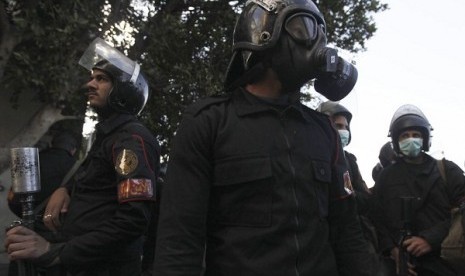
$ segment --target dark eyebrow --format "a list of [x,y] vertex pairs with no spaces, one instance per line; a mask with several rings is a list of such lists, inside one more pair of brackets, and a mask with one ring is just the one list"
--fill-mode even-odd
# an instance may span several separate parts
[[91,75],[96,76],[106,76],[104,77],[109,78],[107,74],[103,72],[99,71],[97,71]]

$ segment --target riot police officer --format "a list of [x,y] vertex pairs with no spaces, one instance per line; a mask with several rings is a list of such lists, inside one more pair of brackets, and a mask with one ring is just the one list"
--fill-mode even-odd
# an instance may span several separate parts
[[226,95],[210,97],[193,104],[184,113],[171,153],[161,203],[154,271],[154,275],[199,275],[204,271],[205,275],[332,275],[371,275],[366,263],[364,242],[356,215],[353,198],[343,187],[349,178],[338,136],[327,117],[303,105],[299,99],[299,90],[308,80],[315,79],[317,89],[328,97],[337,101],[349,93],[356,81],[356,69],[338,56],[334,50],[326,46],[325,21],[311,0],[265,1],[248,1],[236,24],[234,35],[234,51],[225,79]]
[[[375,221],[379,232],[380,250],[386,257],[386,262],[390,264],[392,275],[396,275],[396,262],[398,270],[409,270],[409,275],[427,276],[432,275],[456,275],[444,262],[440,257],[441,243],[448,233],[450,222],[450,211],[452,207],[461,205],[465,198],[465,178],[461,169],[454,163],[445,159],[441,160],[442,164],[426,153],[431,145],[431,133],[433,129],[427,118],[419,108],[409,103],[398,108],[391,121],[388,135],[391,139],[393,148],[397,156],[395,162],[382,170],[374,187],[375,201],[378,205],[376,211]],[[402,198],[411,199],[410,207],[402,209]],[[401,235],[406,232],[411,232],[406,240],[401,242]],[[441,176],[439,166],[444,166],[445,178]],[[406,252],[405,256],[411,256],[403,259],[399,256],[400,252]],[[401,261],[408,261],[407,265],[401,265]]]
[[[326,101],[319,106],[317,110],[330,116],[330,118],[334,125],[337,130],[340,137],[343,148],[350,144],[352,136],[350,128],[350,124],[352,119],[352,113],[345,107],[339,103],[330,101]],[[346,159],[350,174],[352,187],[357,193],[364,194],[369,194],[370,192],[361,174],[357,163],[357,159],[355,155],[351,153],[344,149],[344,154]],[[360,209],[363,206],[359,206]]]
[[347,187],[355,193],[355,197],[357,204],[357,209],[364,236],[368,243],[368,250],[370,253],[373,260],[373,265],[378,273],[372,275],[381,275],[381,270],[379,266],[377,250],[378,250],[378,243],[375,228],[368,216],[370,210],[372,197],[371,192],[367,186],[362,176],[357,163],[357,159],[355,155],[345,150],[346,146],[350,144],[352,136],[350,125],[352,118],[352,113],[344,106],[337,102],[328,101],[321,103],[317,110],[329,116],[339,134],[344,151],[344,155],[350,175],[350,180],[351,186]]
[[[140,275],[142,238],[148,225],[156,194],[154,193],[159,166],[159,144],[147,128],[140,123],[136,117],[144,107],[148,96],[148,85],[139,65],[100,39],[96,39],[85,52],[79,63],[92,71],[90,80],[87,84],[87,96],[89,104],[99,116],[99,122],[96,127],[96,138],[86,158],[70,182],[56,190],[49,201],[44,214],[44,223],[59,234],[55,240],[47,241],[25,227],[15,227],[7,233],[6,244],[11,260],[30,259],[39,266],[48,267],[61,264],[69,275]],[[59,220],[64,214],[64,220]]]

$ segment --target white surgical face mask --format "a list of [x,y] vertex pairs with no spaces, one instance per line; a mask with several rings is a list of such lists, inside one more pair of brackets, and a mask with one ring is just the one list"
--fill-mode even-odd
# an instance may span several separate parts
[[346,147],[348,145],[350,136],[350,132],[347,130],[341,129],[339,130],[338,130],[341,141],[342,147]]
[[422,147],[423,143],[423,139],[421,138],[408,138],[399,142],[399,148],[401,152],[404,156],[411,157],[413,158],[418,156],[420,154]]

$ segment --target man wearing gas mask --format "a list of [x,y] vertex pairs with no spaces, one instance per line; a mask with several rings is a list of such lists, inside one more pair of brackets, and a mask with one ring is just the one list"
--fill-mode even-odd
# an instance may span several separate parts
[[344,182],[350,181],[338,135],[326,116],[308,108],[299,102],[299,89],[308,81],[315,78],[317,90],[333,100],[339,100],[351,91],[356,79],[356,69],[337,56],[334,50],[326,47],[325,24],[321,14],[311,1],[290,0],[286,1],[248,1],[237,23],[234,34],[234,51],[225,80],[227,95],[211,97],[200,101],[187,108],[177,132],[171,154],[161,204],[154,269],[154,275],[200,275],[203,269],[205,275],[266,275],[270,276],[303,275],[372,275],[366,257],[366,245],[362,235],[352,196],[344,187]]
[[48,275],[140,275],[143,236],[148,226],[156,195],[156,181],[159,169],[159,144],[151,132],[135,118],[142,110],[148,98],[148,84],[138,64],[97,37],[89,47],[78,63],[92,72],[90,79],[86,86],[88,103],[98,114],[99,122],[96,126],[95,140],[87,156],[70,181],[55,191],[49,201],[45,210],[43,220],[46,226],[57,233],[55,239],[47,241],[31,230],[20,226],[8,230],[5,244],[11,260],[31,260],[40,270],[48,272],[53,268],[61,266],[57,274],[45,274]]
[[376,206],[374,217],[379,234],[380,250],[385,256],[385,262],[391,270],[391,275],[444,276],[457,275],[440,256],[442,242],[449,232],[451,208],[465,205],[465,178],[462,170],[454,163],[445,159],[437,160],[426,153],[430,149],[433,128],[422,111],[414,105],[407,104],[398,108],[392,118],[388,135],[391,139],[396,156],[395,162],[384,168],[381,172],[373,189]]

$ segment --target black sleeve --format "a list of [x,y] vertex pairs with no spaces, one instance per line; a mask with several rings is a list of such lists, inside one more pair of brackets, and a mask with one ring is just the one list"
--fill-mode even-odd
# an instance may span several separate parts
[[145,236],[145,240],[143,245],[142,268],[143,275],[152,275],[153,265],[155,253],[157,232],[159,214],[159,210],[162,187],[164,181],[160,176],[157,181],[157,200],[154,205],[154,208],[151,214],[150,222]]
[[[368,252],[368,247],[367,242],[363,236],[361,227],[357,212],[356,203],[353,194],[347,194],[339,193],[339,198],[334,197],[330,204],[329,208],[329,216],[333,249],[335,253],[338,266],[338,270],[342,276],[363,275],[373,275],[373,268],[371,267],[375,260],[369,259],[373,257]],[[342,191],[350,179],[342,150],[339,144],[338,154],[336,154],[335,162],[333,170],[333,185],[337,186],[336,191]]]
[[386,255],[390,255],[390,250],[396,246],[396,242],[394,238],[390,233],[389,229],[385,226],[387,222],[386,223],[386,218],[382,204],[385,193],[384,189],[387,184],[385,180],[387,178],[385,177],[386,171],[384,170],[380,172],[380,176],[372,189],[373,195],[370,206],[370,210],[368,214],[369,217],[373,223],[377,232],[378,237],[379,251]]
[[461,205],[461,204],[465,202],[465,176],[463,170],[457,165],[451,161],[445,160],[444,163],[445,167],[446,179],[446,183],[448,190],[450,202],[453,207],[457,207]]
[[163,195],[161,202],[154,268],[154,275],[200,275],[202,267],[206,238],[206,228],[208,205],[209,200],[212,170],[210,151],[210,145],[214,144],[211,138],[211,131],[208,127],[209,123],[200,115],[194,118],[191,113],[186,111],[183,119],[178,129],[170,156],[170,161],[168,165],[166,181],[163,187]]
[[437,223],[434,226],[419,232],[418,235],[419,236],[426,240],[430,245],[434,251],[439,250],[440,250],[442,241],[446,237],[450,227],[451,223],[451,222],[450,218],[447,218],[447,219]]

